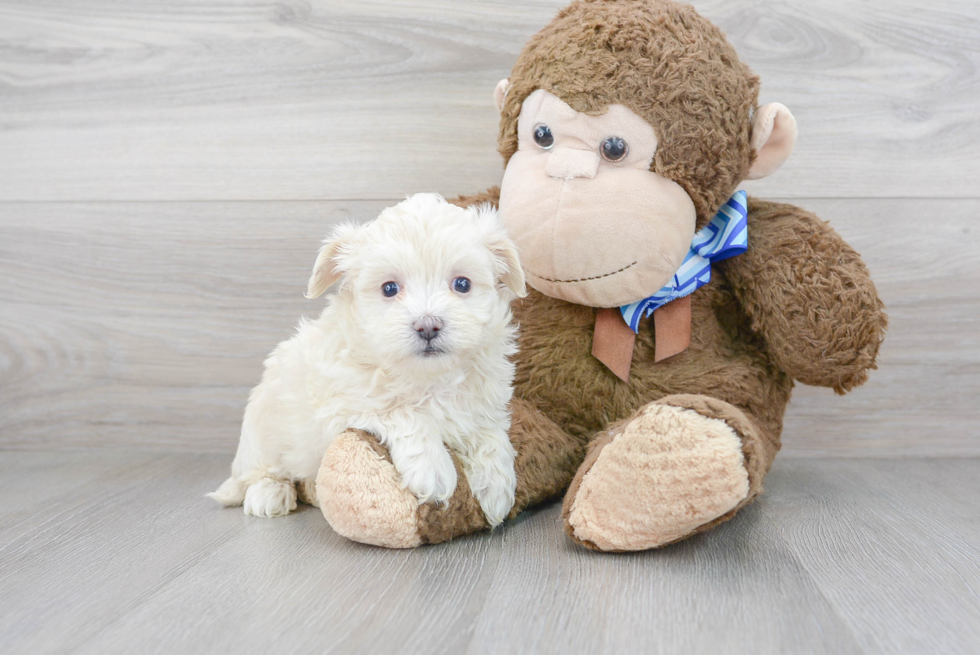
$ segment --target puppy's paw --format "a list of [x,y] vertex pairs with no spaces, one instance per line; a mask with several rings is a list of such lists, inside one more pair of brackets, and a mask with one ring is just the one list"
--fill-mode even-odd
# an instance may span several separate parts
[[293,484],[266,477],[258,480],[249,486],[245,493],[243,505],[245,514],[265,518],[287,515],[297,507],[297,497],[296,490]]
[[479,503],[490,526],[495,527],[501,523],[507,517],[515,502],[516,478],[511,475],[511,479],[497,479],[492,481],[483,489],[474,491],[474,495]]
[[516,489],[517,483],[515,469],[516,452],[510,442],[506,429],[491,430],[477,438],[464,440],[465,451],[461,454],[462,463],[471,490],[491,527],[496,527],[508,516],[515,502]]
[[431,500],[445,506],[457,487],[457,475],[455,466],[448,451],[442,444],[408,445],[395,442],[391,446],[390,450],[393,463],[400,476],[403,485],[417,497],[420,505]]

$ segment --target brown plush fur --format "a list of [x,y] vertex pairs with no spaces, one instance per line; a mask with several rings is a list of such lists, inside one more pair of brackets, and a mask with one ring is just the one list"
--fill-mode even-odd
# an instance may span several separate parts
[[[700,526],[682,538],[707,530],[732,517],[740,509],[754,500],[763,490],[762,482],[780,446],[778,439],[768,440],[761,437],[751,420],[737,408],[727,403],[710,397],[690,394],[679,394],[664,397],[653,402],[693,410],[706,417],[725,421],[741,437],[744,465],[749,481],[749,490],[747,496],[729,512]],[[641,412],[642,408],[626,419],[616,422],[589,444],[587,456],[566,493],[563,511],[566,533],[575,541],[591,549],[599,550],[594,543],[577,538],[568,522],[571,507],[583,478],[591,470],[603,448],[621,434],[625,425]]]
[[[319,478],[319,494],[328,500],[323,505],[324,514],[338,531],[354,540],[391,547],[403,547],[425,543],[438,543],[490,527],[478,503],[471,493],[461,462],[453,455],[458,477],[458,485],[446,508],[430,503],[418,507],[411,530],[406,526],[403,512],[399,511],[404,491],[400,489],[388,451],[371,434],[358,430],[352,430],[338,438],[340,445],[333,445],[326,454]],[[518,453],[515,464],[518,481],[516,500],[510,519],[529,506],[560,495],[568,486],[584,456],[585,440],[567,434],[525,401],[515,398],[511,403],[512,419],[511,439]],[[378,458],[390,466],[389,477],[379,482]],[[317,495],[303,487],[303,501],[317,506]],[[364,452],[356,453],[351,449],[362,445]]]
[[[566,523],[584,478],[629,421],[652,403],[676,406],[725,423],[740,440],[748,492],[735,508],[690,530],[686,537],[728,519],[762,491],[763,480],[780,446],[783,416],[795,380],[844,392],[864,382],[875,361],[888,319],[862,259],[825,222],[794,206],[749,199],[749,252],[715,265],[711,283],[691,295],[692,331],[688,350],[655,364],[655,335],[649,318],[640,322],[629,381],[624,383],[591,355],[596,310],[532,292],[513,305],[520,331],[511,438],[517,450],[518,499],[511,516],[533,504],[551,498],[571,483],[565,498]],[[758,80],[739,60],[721,32],[688,7],[663,0],[582,0],[571,5],[527,44],[512,72],[511,87],[503,101],[499,147],[506,162],[517,149],[516,125],[522,102],[534,89],[547,89],[580,112],[602,113],[610,103],[620,103],[651,123],[660,141],[650,170],[681,185],[696,204],[698,227],[706,224],[745,176],[755,156],[750,144],[751,114],[757,106]],[[461,475],[459,488],[445,511],[426,506],[418,513],[418,531],[424,542],[435,543],[487,526]],[[497,188],[455,200],[459,205],[498,201]]]
[[[526,401],[516,397],[511,403],[512,419],[511,440],[518,454],[515,463],[518,484],[515,503],[509,518],[513,518],[527,507],[561,495],[571,481],[584,456],[585,439],[571,436],[545,417]],[[489,527],[478,505],[470,492],[466,479],[457,461],[458,486],[446,509],[441,509],[431,504],[420,507],[418,525],[425,543],[438,543],[458,536]]]
[[[408,490],[401,487],[400,480],[387,450],[381,446],[373,436],[363,430],[348,430],[337,437],[325,455],[316,480],[314,493],[321,509],[336,532],[356,541],[393,548],[407,548],[421,545],[423,541],[417,528],[417,500]],[[306,487],[304,493],[308,502],[313,500]]]
[[566,495],[563,512],[566,532],[577,542],[597,550],[614,551],[640,550],[663,545],[683,538],[742,504],[750,495],[750,480],[745,465],[742,439],[724,420],[708,417],[695,410],[660,402],[654,402],[646,405],[614,431],[604,433],[597,439]]
[[[750,249],[745,254],[726,260],[714,269],[713,281],[692,294],[692,344],[684,354],[654,364],[655,340],[651,320],[645,319],[637,336],[630,381],[624,384],[591,355],[595,310],[551,298],[532,290],[527,298],[515,303],[515,317],[521,327],[514,396],[527,402],[574,440],[590,440],[589,455],[566,495],[566,516],[580,480],[626,421],[651,401],[692,409],[709,418],[722,419],[740,435],[750,484],[749,496],[732,511],[692,532],[701,532],[729,518],[761,493],[763,479],[780,447],[782,420],[795,378],[810,384],[829,386],[842,393],[863,382],[875,361],[888,319],[861,258],[824,222],[797,207],[749,198]],[[454,202],[464,205],[496,201],[499,191],[495,187],[482,194],[461,197]],[[565,471],[537,471],[545,479],[564,480]],[[517,423],[512,438],[526,439]]]
[[805,384],[830,387],[841,394],[866,381],[868,370],[873,369],[887,321],[883,306],[861,257],[841,239],[829,225],[810,213],[789,205],[749,199],[749,230],[751,247],[745,254],[720,262],[717,268],[727,278],[739,304],[750,318],[752,331],[764,338],[770,358],[789,376]]
[[647,120],[654,128],[660,141],[651,170],[681,185],[695,203],[699,228],[709,221],[742,181],[754,157],[750,141],[751,114],[757,107],[758,79],[739,59],[722,32],[687,5],[653,0],[582,0],[562,10],[550,24],[529,40],[512,70],[510,88],[502,105],[499,150],[506,164],[517,149],[517,121],[524,99],[538,88],[551,92],[582,113],[601,114],[609,104],[621,104]]

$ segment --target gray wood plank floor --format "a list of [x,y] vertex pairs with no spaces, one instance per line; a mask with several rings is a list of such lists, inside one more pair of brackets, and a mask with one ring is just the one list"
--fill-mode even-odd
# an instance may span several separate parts
[[[150,203],[0,203],[0,295],[0,447],[20,449],[83,447],[149,448],[233,452],[248,390],[259,381],[262,361],[278,341],[289,337],[300,315],[316,313],[323,304],[302,297],[319,241],[339,219],[368,220],[391,201],[342,202]],[[866,385],[842,398],[825,389],[798,387],[787,416],[784,437],[786,455],[979,455],[980,333],[974,326],[980,311],[980,232],[973,227],[980,210],[979,200],[802,199],[796,202],[826,219],[865,256],[892,319],[879,366]]]
[[[0,125],[0,198],[22,200],[208,200],[379,199],[430,189],[454,195],[497,183],[503,171],[495,147],[497,116],[491,100],[495,83],[508,75],[522,44],[549,21],[566,0],[306,0],[153,0],[125,4],[112,0],[1,0],[0,5]],[[782,101],[796,113],[802,134],[795,154],[779,174],[754,186],[767,195],[789,197],[979,197],[980,127],[976,117],[980,78],[980,4],[972,0],[860,2],[837,0],[762,3],[755,0],[695,0],[695,7],[721,27],[762,81],[762,101]]]
[[219,653],[310,652],[351,653],[977,653],[980,646],[980,459],[882,460],[780,459],[767,480],[768,494],[734,520],[709,533],[660,551],[623,555],[596,554],[575,546],[562,535],[557,504],[540,508],[497,531],[410,551],[391,551],[355,544],[335,535],[315,509],[304,508],[288,518],[267,520],[243,517],[239,509],[221,509],[201,495],[223,479],[229,458],[216,455],[70,452],[4,452],[0,456],[0,648],[5,653]]
[[433,547],[395,553],[340,539],[309,507],[285,519],[255,520],[201,498],[226,476],[248,390],[258,380],[264,355],[316,306],[300,296],[319,240],[338,219],[364,220],[413,191],[474,192],[501,180],[492,87],[508,73],[521,46],[567,0],[145,0],[0,0],[0,653],[512,653],[980,653],[980,458],[980,404],[980,245],[974,223],[980,210],[980,4],[973,0],[918,2],[694,0],[696,8],[721,27],[762,81],[762,102],[785,102],[799,119],[801,134],[794,156],[776,176],[747,185],[752,194],[792,200],[826,219],[864,255],[892,317],[879,368],[865,386],[841,399],[822,389],[798,387],[785,420],[784,445],[761,500],[719,529],[661,551],[605,556],[578,549],[561,534],[558,506],[540,507],[500,530]]

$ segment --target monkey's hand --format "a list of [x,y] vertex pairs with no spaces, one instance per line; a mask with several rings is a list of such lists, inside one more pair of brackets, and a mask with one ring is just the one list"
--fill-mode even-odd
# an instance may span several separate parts
[[831,387],[838,393],[844,393],[866,381],[868,369],[876,368],[875,360],[887,326],[887,317],[867,269],[860,257],[828,224],[798,207],[748,198],[749,248],[746,253],[721,262],[717,266],[729,281],[736,297],[751,320],[753,329],[763,337],[776,364],[795,379],[810,385]]
[[[404,487],[387,448],[367,432],[351,429],[337,436],[326,452],[316,481],[315,494],[325,518],[338,533],[355,541],[394,548],[406,548],[428,543],[438,543],[489,528],[490,524],[481,503],[488,498],[478,499],[470,488],[468,474],[458,456],[452,455],[458,481],[446,506],[430,502],[419,505],[417,497]],[[511,403],[512,422],[509,437],[517,456],[513,464],[517,490],[509,487],[504,505],[511,509],[506,518],[513,518],[525,508],[557,496],[566,489],[585,454],[584,440],[566,433],[527,401],[515,397]]]

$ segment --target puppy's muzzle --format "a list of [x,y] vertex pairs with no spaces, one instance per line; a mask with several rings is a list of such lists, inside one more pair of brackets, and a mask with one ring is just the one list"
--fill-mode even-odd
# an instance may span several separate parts
[[431,345],[432,341],[438,336],[440,331],[444,325],[441,319],[431,316],[424,316],[413,322],[413,328],[416,332],[418,336],[426,342],[427,346]]

